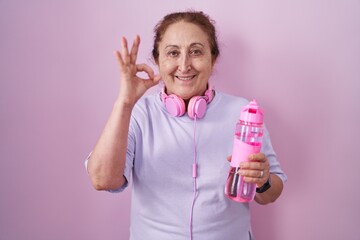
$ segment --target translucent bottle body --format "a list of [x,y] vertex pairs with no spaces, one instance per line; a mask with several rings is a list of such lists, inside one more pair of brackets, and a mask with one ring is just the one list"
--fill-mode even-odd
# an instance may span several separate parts
[[238,174],[239,168],[240,163],[244,161],[249,161],[248,158],[249,154],[255,153],[259,153],[261,148],[263,133],[263,125],[261,124],[242,121],[241,120],[237,123],[236,127],[232,157],[231,165],[228,176],[225,188],[225,195],[229,198],[235,201],[242,202],[249,202],[253,200],[256,192],[256,183],[249,183],[244,181],[244,177]]

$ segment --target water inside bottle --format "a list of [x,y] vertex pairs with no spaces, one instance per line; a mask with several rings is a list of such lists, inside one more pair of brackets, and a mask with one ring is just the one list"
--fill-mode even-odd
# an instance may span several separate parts
[[255,184],[245,182],[242,176],[237,173],[240,168],[238,167],[231,167],[229,171],[228,179],[227,180],[225,190],[225,195],[229,198],[235,201],[242,202],[249,202],[253,200],[255,194],[256,186]]

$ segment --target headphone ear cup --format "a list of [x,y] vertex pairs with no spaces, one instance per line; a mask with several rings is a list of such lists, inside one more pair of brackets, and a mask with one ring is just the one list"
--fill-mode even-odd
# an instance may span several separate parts
[[172,116],[177,117],[184,115],[186,109],[185,108],[185,104],[183,100],[183,99],[180,98],[173,94],[171,94],[165,98],[164,103],[167,110]]
[[198,96],[194,96],[196,97],[191,98],[188,105],[188,115],[191,119],[195,119],[195,116],[199,119],[203,118],[206,112],[207,104],[207,102],[204,97]]

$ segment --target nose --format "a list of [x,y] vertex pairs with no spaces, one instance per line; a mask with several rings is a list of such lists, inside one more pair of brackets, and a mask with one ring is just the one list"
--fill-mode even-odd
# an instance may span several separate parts
[[182,54],[180,58],[179,59],[178,66],[178,70],[180,73],[184,73],[188,72],[191,68],[191,59],[189,55],[187,54]]

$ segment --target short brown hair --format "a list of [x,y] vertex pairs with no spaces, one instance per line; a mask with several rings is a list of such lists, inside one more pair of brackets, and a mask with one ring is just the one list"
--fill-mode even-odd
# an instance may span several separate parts
[[201,11],[188,11],[184,12],[177,12],[171,13],[167,15],[155,26],[154,31],[155,35],[154,37],[154,41],[152,53],[154,59],[156,63],[158,62],[159,52],[158,48],[160,42],[168,27],[172,24],[183,21],[185,22],[192,23],[198,26],[208,35],[208,39],[210,44],[212,58],[214,62],[220,54],[218,46],[217,39],[216,30],[214,25],[215,23],[209,16],[205,14]]

